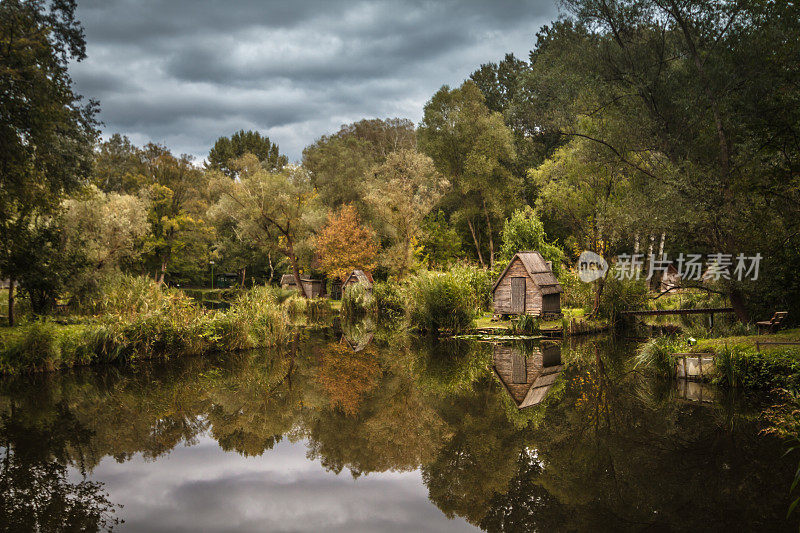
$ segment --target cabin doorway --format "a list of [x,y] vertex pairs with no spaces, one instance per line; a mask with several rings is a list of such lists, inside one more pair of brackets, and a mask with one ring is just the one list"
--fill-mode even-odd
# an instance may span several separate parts
[[526,305],[526,281],[524,277],[511,277],[511,312],[517,314],[524,314]]
[[549,313],[556,314],[560,313],[560,294],[548,294],[543,296],[543,304],[542,308],[544,313]]

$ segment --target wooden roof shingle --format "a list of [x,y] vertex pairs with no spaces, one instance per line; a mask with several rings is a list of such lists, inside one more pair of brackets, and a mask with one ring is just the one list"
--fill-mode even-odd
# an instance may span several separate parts
[[492,287],[492,292],[496,289],[501,280],[504,278],[508,270],[516,258],[519,258],[531,278],[541,290],[543,294],[554,294],[563,292],[563,288],[558,282],[547,262],[538,251],[523,251],[515,254],[507,266]]

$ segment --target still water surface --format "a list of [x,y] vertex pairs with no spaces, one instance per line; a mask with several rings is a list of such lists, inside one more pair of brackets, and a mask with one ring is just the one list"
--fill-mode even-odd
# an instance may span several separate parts
[[110,367],[0,380],[0,530],[233,531],[420,531],[787,530],[796,529],[796,523],[784,521],[794,461],[782,457],[783,444],[760,434],[759,403],[710,389],[688,389],[646,377],[632,366],[632,346],[601,337],[566,344],[536,343],[496,345],[466,341],[425,341],[360,332],[343,339],[331,329],[304,334],[291,348],[120,368]]

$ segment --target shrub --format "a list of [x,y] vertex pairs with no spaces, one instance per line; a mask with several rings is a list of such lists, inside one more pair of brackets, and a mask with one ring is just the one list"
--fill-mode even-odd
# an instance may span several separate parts
[[594,302],[594,284],[581,281],[577,274],[574,270],[570,270],[564,269],[558,277],[558,281],[562,286],[564,291],[561,296],[561,308],[581,308],[588,311],[592,309]]
[[295,292],[284,300],[281,305],[287,319],[291,320],[295,320],[303,316],[304,316],[307,303],[307,299]]
[[480,310],[486,310],[490,308],[492,303],[492,296],[491,292],[492,282],[492,276],[488,271],[482,268],[464,264],[454,266],[450,269],[450,273],[457,279],[458,283],[462,284],[469,288],[471,303],[474,308]]
[[401,285],[393,281],[387,281],[383,282],[375,282],[373,286],[373,295],[379,319],[395,320],[403,316],[405,312],[405,299]]
[[638,348],[635,358],[635,368],[643,367],[651,370],[656,374],[662,377],[670,378],[675,376],[676,362],[673,356],[674,353],[681,351],[681,341],[677,338],[673,336],[664,336],[662,337],[656,337],[651,339]]
[[540,318],[531,315],[523,314],[513,321],[510,329],[510,333],[516,335],[531,335],[538,334],[540,330]]
[[717,353],[715,361],[719,375],[717,379],[718,383],[725,386],[769,390],[777,389],[800,390],[800,350],[788,348],[780,349],[773,349],[757,353],[753,347],[742,345],[724,345]]
[[[164,288],[148,278],[141,276],[119,275],[108,279],[100,297],[89,310],[95,314],[113,315],[117,319],[128,319],[137,315],[155,312],[164,306],[166,301],[173,292],[169,289]],[[182,296],[188,300],[187,296]]]
[[407,293],[408,299],[407,315],[411,325],[421,331],[435,333],[444,330],[454,333],[463,331],[471,327],[477,315],[470,286],[465,281],[450,273],[440,273],[422,272],[410,280]]
[[[280,305],[278,290],[270,287],[258,287],[238,294],[228,311],[207,311],[192,303],[191,299],[179,291],[164,289],[143,278],[126,277],[119,280],[100,304],[106,312],[102,319],[91,325],[60,326],[46,322],[36,322],[6,331],[0,345],[0,372],[47,370],[95,362],[111,362],[123,359],[166,357],[205,353],[211,351],[240,350],[286,343],[291,339],[292,330],[286,319],[287,302],[296,302],[291,298]],[[300,311],[318,315],[329,309],[328,301],[315,301],[307,305],[304,300]]]
[[2,364],[4,372],[12,372],[25,368],[40,370],[52,368],[60,356],[60,348],[55,325],[44,321],[35,321],[19,327],[14,331],[14,335],[4,341],[2,348]]
[[329,300],[325,298],[314,298],[307,301],[304,311],[306,318],[310,321],[316,322],[332,314],[333,310]]
[[600,299],[600,303],[598,311],[599,315],[610,320],[612,324],[616,324],[622,311],[641,309],[647,305],[648,290],[644,280],[628,279],[617,279],[612,270],[606,277],[602,293]]
[[365,285],[361,283],[356,283],[346,287],[342,295],[341,313],[344,318],[354,318],[363,316],[374,313],[376,309],[376,300],[371,291],[367,289]]

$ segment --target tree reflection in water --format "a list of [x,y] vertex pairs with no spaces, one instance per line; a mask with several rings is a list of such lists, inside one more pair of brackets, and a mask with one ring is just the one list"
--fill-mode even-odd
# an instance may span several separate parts
[[[120,522],[114,516],[116,506],[110,502],[101,483],[86,480],[81,459],[91,445],[92,432],[75,418],[63,402],[53,406],[53,416],[46,419],[29,418],[30,413],[22,412],[12,401],[8,402],[0,420],[0,436],[3,456],[0,471],[0,527],[7,531],[89,531],[110,530]],[[84,476],[79,482],[68,481],[68,464],[78,466]]]
[[[136,453],[155,461],[179,444],[192,444],[201,434],[213,437],[224,450],[247,456],[263,455],[282,439],[305,442],[308,458],[337,473],[347,470],[355,477],[375,472],[420,470],[431,501],[449,517],[460,516],[489,531],[600,529],[781,529],[792,465],[780,459],[781,443],[758,434],[757,411],[729,397],[715,404],[684,401],[665,383],[651,380],[631,368],[629,348],[603,339],[563,346],[560,373],[539,400],[523,410],[493,369],[493,347],[489,344],[411,338],[382,332],[370,327],[349,327],[349,335],[307,333],[288,350],[228,355],[220,360],[188,359],[122,370],[107,368],[0,381],[3,449],[1,523],[20,530],[104,529],[115,525],[114,507],[100,485],[85,478],[76,484],[68,481],[68,464],[88,473],[106,455],[123,462]],[[543,353],[537,346],[519,346],[527,354]]]

